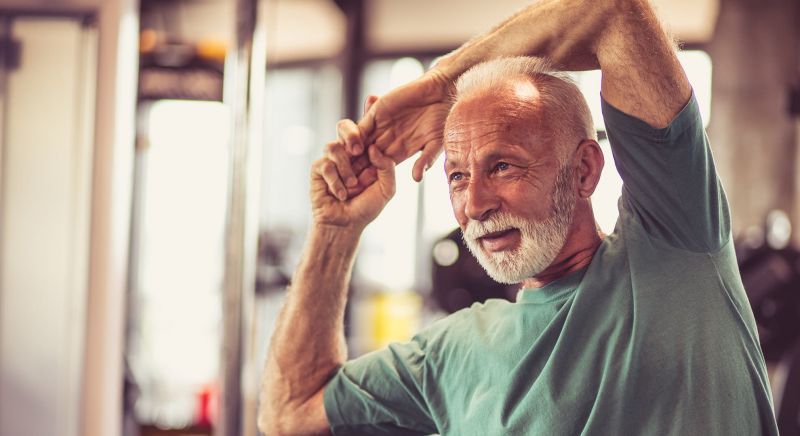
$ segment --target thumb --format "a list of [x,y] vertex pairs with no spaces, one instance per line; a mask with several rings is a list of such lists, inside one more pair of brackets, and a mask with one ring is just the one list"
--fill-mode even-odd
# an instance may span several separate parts
[[369,110],[367,110],[363,116],[356,124],[362,135],[363,143],[368,144],[373,143],[376,135],[375,134],[376,123],[375,118],[375,110],[374,105],[371,105]]
[[395,192],[395,162],[390,158],[383,154],[375,145],[370,145],[368,151],[370,161],[377,171],[377,182],[380,187],[381,191],[387,199],[392,197]]
[[366,99],[364,105],[364,113],[367,113],[375,102],[380,98],[376,95],[370,94]]

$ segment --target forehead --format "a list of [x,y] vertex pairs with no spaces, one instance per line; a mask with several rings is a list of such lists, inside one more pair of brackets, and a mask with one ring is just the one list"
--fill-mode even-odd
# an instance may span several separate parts
[[545,146],[548,142],[549,130],[538,97],[538,91],[531,86],[508,87],[486,91],[459,101],[453,107],[445,125],[444,138],[445,155],[448,160],[456,158],[465,153],[474,154],[496,148],[522,148],[537,154],[547,151]]

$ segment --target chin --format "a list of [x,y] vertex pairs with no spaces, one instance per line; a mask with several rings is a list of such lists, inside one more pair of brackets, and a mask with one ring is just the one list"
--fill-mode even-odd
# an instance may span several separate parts
[[539,273],[538,268],[525,260],[531,261],[527,259],[517,249],[489,254],[484,252],[480,255],[476,257],[479,263],[491,278],[499,283],[508,284],[517,284]]
[[489,253],[477,246],[470,248],[479,263],[492,279],[502,284],[516,284],[528,279],[533,278],[545,271],[553,262],[563,247],[563,244],[547,244],[540,246],[527,242],[512,250]]

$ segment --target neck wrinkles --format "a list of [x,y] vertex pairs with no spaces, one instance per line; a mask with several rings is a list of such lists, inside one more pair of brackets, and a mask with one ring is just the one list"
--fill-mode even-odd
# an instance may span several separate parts
[[562,259],[555,262],[549,266],[537,276],[527,279],[522,282],[523,288],[533,289],[540,288],[571,273],[582,269],[586,267],[590,264],[597,249],[600,245],[605,235],[601,233],[595,233],[593,238],[586,244],[565,257],[559,256]]

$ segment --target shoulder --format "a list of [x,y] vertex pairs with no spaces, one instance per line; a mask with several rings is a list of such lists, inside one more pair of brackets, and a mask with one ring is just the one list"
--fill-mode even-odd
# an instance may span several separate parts
[[[681,108],[664,127],[655,127],[643,119],[614,104],[601,95],[601,106],[605,127],[611,136],[634,136],[646,141],[658,143],[668,142],[672,139],[680,136],[686,131],[692,129],[702,131],[703,124],[698,103],[695,95],[692,91],[690,96]],[[617,145],[612,139],[612,146]]]
[[467,308],[462,309],[441,319],[436,321],[415,335],[415,339],[421,341],[430,346],[438,347],[456,345],[463,341],[465,341],[491,326],[495,321],[514,309],[514,303],[501,299],[489,299],[484,302],[476,303]]

